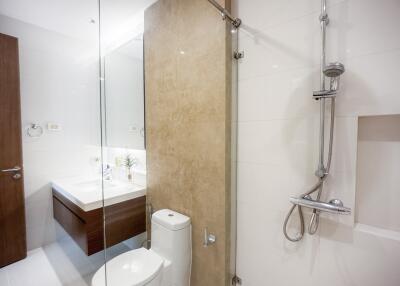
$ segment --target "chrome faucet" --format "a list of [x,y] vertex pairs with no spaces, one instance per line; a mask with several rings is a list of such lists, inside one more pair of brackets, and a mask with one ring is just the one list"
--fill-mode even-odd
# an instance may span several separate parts
[[104,169],[104,165],[103,168],[103,179],[107,181],[111,181],[112,179],[112,169],[108,163]]

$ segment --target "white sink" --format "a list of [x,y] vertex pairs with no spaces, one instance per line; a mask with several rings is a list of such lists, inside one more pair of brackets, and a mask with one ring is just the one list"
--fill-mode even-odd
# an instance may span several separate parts
[[96,179],[98,180],[91,180],[79,182],[74,184],[75,187],[83,189],[81,190],[84,191],[91,191],[98,190],[100,187],[101,189],[104,183],[104,188],[111,188],[122,187],[120,186],[122,185],[112,181],[107,181],[105,180],[102,185],[102,183],[101,179]]
[[146,195],[146,187],[135,184],[113,180],[111,181],[104,180],[103,183],[101,178],[70,177],[54,180],[52,183],[52,187],[66,197],[72,202],[85,211],[88,211],[103,207],[103,198],[104,200],[104,205],[107,206]]

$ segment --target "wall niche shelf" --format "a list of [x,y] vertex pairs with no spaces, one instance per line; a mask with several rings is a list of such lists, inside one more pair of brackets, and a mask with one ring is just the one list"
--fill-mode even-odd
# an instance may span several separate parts
[[380,236],[387,237],[400,241],[400,175],[398,172],[400,165],[400,115],[386,115],[382,116],[372,116],[360,117],[358,123],[357,174],[355,213],[356,229]]

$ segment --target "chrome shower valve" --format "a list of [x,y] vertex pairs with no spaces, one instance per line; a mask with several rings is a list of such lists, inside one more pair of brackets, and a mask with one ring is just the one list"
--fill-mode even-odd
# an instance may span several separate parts
[[204,231],[204,237],[203,246],[206,247],[207,247],[215,243],[216,241],[216,237],[215,235],[208,232],[208,228],[205,228]]

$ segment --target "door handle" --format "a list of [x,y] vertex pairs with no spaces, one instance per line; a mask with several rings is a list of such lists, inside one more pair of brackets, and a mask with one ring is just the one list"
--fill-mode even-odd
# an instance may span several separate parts
[[13,167],[15,168],[5,169],[1,170],[1,172],[6,172],[4,173],[11,172],[18,172],[22,170],[21,167],[17,166]]

